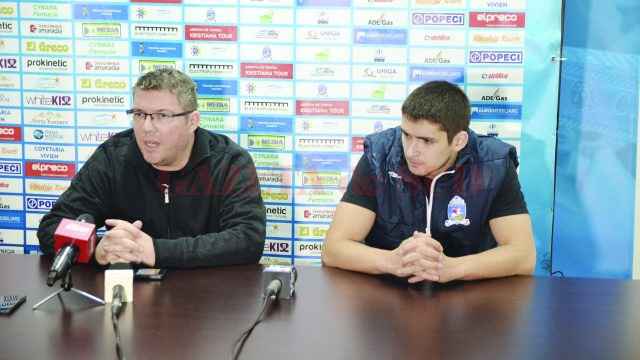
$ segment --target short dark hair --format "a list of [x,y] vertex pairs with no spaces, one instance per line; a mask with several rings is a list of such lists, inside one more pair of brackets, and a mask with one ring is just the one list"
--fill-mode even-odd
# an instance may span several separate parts
[[441,129],[447,133],[448,141],[451,145],[454,136],[461,131],[466,131],[469,126],[471,113],[469,100],[465,93],[457,86],[451,83],[444,81],[432,81],[422,85],[414,90],[406,99],[403,104],[401,110],[404,117],[411,122],[426,121],[440,126]]
[[190,77],[178,70],[164,68],[148,72],[138,79],[133,89],[134,97],[137,90],[167,90],[176,95],[183,110],[190,111],[195,111],[198,107],[196,85]]

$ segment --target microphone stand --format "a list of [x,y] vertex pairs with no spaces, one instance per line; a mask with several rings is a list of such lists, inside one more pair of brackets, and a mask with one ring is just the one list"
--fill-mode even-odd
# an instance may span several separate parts
[[33,310],[53,297],[63,291],[68,292],[73,291],[85,297],[95,301],[102,305],[106,302],[99,298],[81,290],[74,288],[71,275],[71,269],[61,278],[61,289],[53,293],[33,306]]

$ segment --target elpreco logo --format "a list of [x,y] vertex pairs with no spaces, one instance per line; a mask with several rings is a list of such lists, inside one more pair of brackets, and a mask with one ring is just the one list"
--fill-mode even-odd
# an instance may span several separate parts
[[75,164],[71,163],[70,164],[64,163],[55,163],[33,162],[26,162],[25,165],[26,176],[45,177],[57,177],[72,178],[75,174]]

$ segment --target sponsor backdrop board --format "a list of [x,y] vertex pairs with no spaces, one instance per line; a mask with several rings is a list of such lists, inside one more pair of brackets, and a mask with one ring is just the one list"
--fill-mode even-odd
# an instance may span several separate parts
[[263,263],[319,264],[323,240],[353,168],[361,155],[364,136],[399,125],[402,100],[416,87],[430,80],[449,80],[464,89],[472,101],[472,128],[477,132],[498,137],[515,144],[520,152],[523,189],[533,217],[539,260],[537,272],[542,273],[549,258],[555,141],[555,111],[558,65],[548,60],[560,39],[560,6],[550,1],[498,0],[144,0],[98,2],[61,0],[53,2],[30,1],[4,2],[0,5],[0,224],[0,252],[38,253],[36,234],[38,220],[46,213],[99,143],[131,125],[124,111],[132,106],[131,89],[138,76],[158,68],[177,68],[196,79],[203,128],[224,134],[249,150],[257,167],[269,219]]

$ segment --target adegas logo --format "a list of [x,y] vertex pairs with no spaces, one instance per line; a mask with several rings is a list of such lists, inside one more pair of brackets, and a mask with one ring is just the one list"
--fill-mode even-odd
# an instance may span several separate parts
[[26,206],[27,210],[51,210],[57,199],[53,198],[35,197],[27,196],[26,199]]

